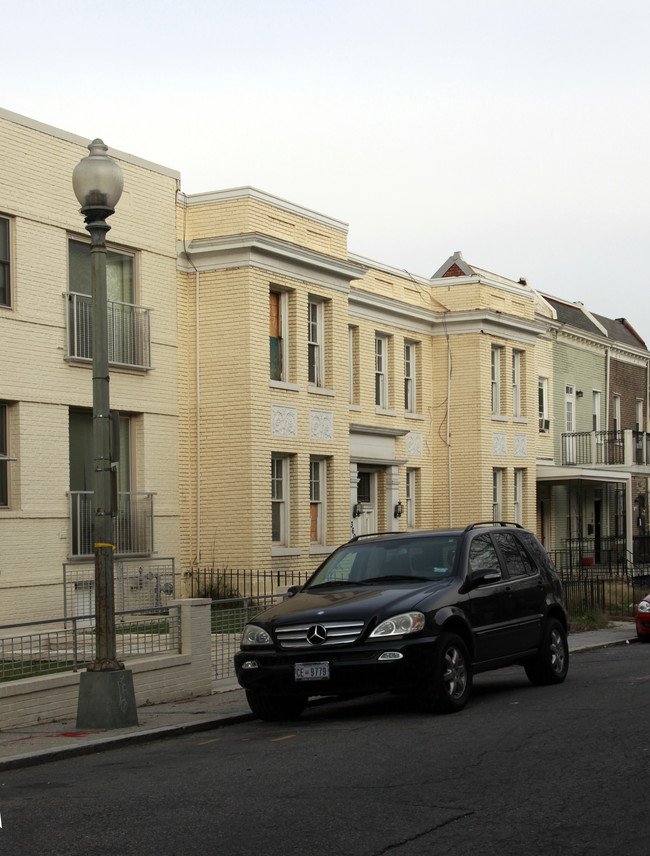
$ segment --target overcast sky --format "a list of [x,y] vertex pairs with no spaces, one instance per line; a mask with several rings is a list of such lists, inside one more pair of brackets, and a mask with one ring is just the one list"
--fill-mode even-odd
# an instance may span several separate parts
[[349,251],[428,277],[457,249],[469,263],[514,279],[524,276],[539,290],[583,303],[601,315],[628,318],[650,346],[650,300],[647,264],[650,217],[650,3],[646,0],[353,0],[236,0],[127,0],[97,2],[22,0],[4,11],[2,107],[87,138],[102,137],[108,145],[180,171],[183,191],[193,193],[250,185],[349,223]]

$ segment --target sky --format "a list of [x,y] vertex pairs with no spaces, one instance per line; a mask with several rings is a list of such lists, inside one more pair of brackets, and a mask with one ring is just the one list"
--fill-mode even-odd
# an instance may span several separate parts
[[627,318],[650,346],[650,296],[647,251],[650,222],[650,6],[647,0],[356,0],[229,0],[115,0],[100,2],[23,0],[4,11],[3,63],[6,71],[0,107],[90,139],[100,136],[109,146],[181,172],[181,190],[196,193],[249,185],[349,224],[348,251],[428,278],[458,249],[468,263],[516,280],[523,276],[539,291],[582,303],[600,315]]

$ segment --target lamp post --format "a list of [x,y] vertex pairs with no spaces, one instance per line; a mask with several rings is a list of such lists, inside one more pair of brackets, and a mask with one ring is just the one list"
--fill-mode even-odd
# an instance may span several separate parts
[[110,414],[106,270],[106,234],[110,229],[105,220],[114,213],[123,189],[123,175],[119,165],[106,154],[108,148],[100,139],[96,139],[88,146],[90,154],[79,162],[73,171],[72,182],[91,240],[93,387],[93,417],[94,503],[93,534],[95,562],[95,608],[96,658],[81,675],[77,714],[77,728],[115,728],[138,723],[132,675],[117,659],[116,644],[113,561],[114,541],[113,531],[110,444]]

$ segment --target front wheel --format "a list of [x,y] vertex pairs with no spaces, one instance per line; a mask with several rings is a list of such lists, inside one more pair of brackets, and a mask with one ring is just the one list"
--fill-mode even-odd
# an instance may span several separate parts
[[525,670],[528,678],[534,685],[544,685],[557,684],[563,682],[567,675],[569,664],[569,652],[566,631],[558,619],[550,618],[547,622],[543,635],[541,647],[536,657],[525,665]]
[[472,667],[467,647],[461,637],[453,633],[443,633],[437,643],[432,663],[420,692],[420,699],[426,710],[444,713],[454,713],[463,709],[470,697],[472,685]]
[[253,714],[264,721],[278,721],[296,719],[300,716],[307,704],[307,698],[299,696],[278,696],[247,690],[246,695],[247,701]]

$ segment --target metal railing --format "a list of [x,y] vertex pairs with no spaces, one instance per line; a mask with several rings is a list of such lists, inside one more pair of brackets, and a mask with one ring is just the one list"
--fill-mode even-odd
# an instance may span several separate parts
[[[153,493],[141,492],[118,492],[118,511],[113,520],[113,533],[116,555],[143,555],[153,552]],[[69,491],[70,507],[71,539],[70,556],[81,557],[94,555],[93,520],[94,516],[93,491]]]
[[277,588],[304,583],[312,572],[292,570],[280,570],[217,568],[195,568],[187,571],[184,575],[190,597],[209,597],[214,600],[242,597],[270,596],[277,592]]
[[278,596],[267,595],[258,597],[248,597],[213,600],[211,606],[211,629],[213,640],[213,649],[214,677],[217,681],[235,678],[234,655],[239,648],[239,642],[244,625],[253,617],[278,600]]
[[[95,638],[94,615],[88,614],[70,618],[0,626],[0,682],[64,671],[77,671],[95,660]],[[122,659],[166,653],[180,652],[181,628],[180,605],[165,608],[116,612],[116,646],[118,659]]]
[[[108,336],[109,364],[147,369],[151,367],[151,338],[150,319],[151,309],[133,304],[108,299]],[[68,303],[67,316],[67,330],[68,358],[92,360],[92,298],[87,295],[70,292],[64,295]]]
[[[175,597],[175,561],[172,557],[149,559],[116,559],[113,567],[115,606],[116,610],[148,609],[167,606]],[[91,613],[94,609],[95,563],[64,562],[63,566],[64,618]]]
[[585,432],[562,433],[561,438],[562,466],[607,465],[623,465],[625,460],[624,432],[620,431],[593,431]]

